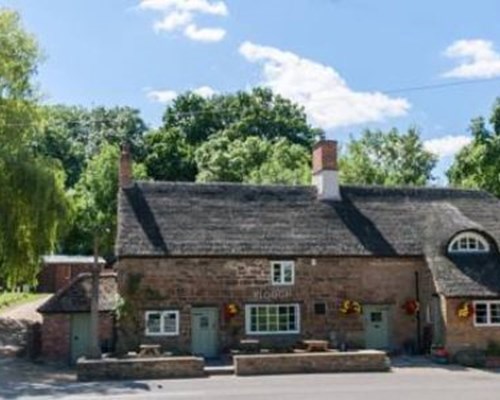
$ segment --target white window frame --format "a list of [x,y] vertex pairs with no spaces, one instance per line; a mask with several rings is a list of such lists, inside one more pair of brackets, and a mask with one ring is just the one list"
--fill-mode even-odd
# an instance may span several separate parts
[[[245,304],[245,330],[247,335],[277,335],[300,334],[300,321],[301,323],[300,307],[298,303],[289,303],[285,304],[281,303],[275,303],[271,304]],[[260,307],[293,307],[295,310],[295,324],[296,328],[295,330],[277,331],[251,331],[251,309]]]
[[[271,262],[271,281],[272,285],[294,285],[295,279],[295,265],[294,261],[286,260],[276,260]],[[291,281],[289,282],[285,281],[285,269],[290,267],[291,271]],[[278,281],[275,280],[275,276],[274,272],[276,266],[280,268],[279,279]]]
[[[467,253],[488,253],[490,250],[490,246],[488,242],[485,237],[475,232],[469,232],[460,233],[454,237],[451,241],[448,246],[448,252],[452,254]],[[471,241],[476,241],[476,248],[471,248],[470,245]],[[478,243],[481,243],[484,249],[479,249]],[[462,246],[461,240],[465,240],[465,246]],[[455,244],[457,244],[457,248],[454,249]]]
[[[151,310],[145,312],[145,336],[179,336],[180,320],[180,315],[178,310]],[[148,321],[149,317],[154,314],[158,314],[160,317],[160,332],[150,332],[148,329]],[[175,332],[165,332],[164,317],[169,315],[175,315]]]
[[[478,300],[473,302],[474,308],[474,316],[473,314],[474,322],[474,326],[477,327],[500,327],[500,322],[494,323],[491,322],[491,305],[494,304],[500,306],[500,300]],[[486,307],[486,312],[487,322],[485,323],[478,323],[476,317],[476,308],[478,304],[484,305],[485,303]]]

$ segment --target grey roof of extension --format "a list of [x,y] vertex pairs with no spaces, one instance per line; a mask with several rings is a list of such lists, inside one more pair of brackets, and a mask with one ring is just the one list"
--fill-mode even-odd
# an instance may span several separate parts
[[[482,191],[435,188],[402,188],[341,186],[341,201],[319,201],[314,186],[251,185],[226,183],[208,184],[161,182],[137,182],[130,188],[121,190],[119,197],[118,239],[116,249],[118,257],[211,256],[360,256],[425,256],[433,273],[439,291],[447,296],[472,295],[492,296],[500,293],[500,264],[498,260],[497,245],[500,241],[500,203],[494,196]],[[471,268],[478,273],[476,262],[468,260],[469,267],[446,256],[446,247],[451,237],[464,230],[473,230],[485,234],[492,241],[494,252],[480,268],[481,278],[467,273]]]

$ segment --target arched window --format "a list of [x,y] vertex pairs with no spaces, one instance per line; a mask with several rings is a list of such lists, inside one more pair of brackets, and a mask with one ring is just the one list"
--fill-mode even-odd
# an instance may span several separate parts
[[473,232],[463,232],[454,237],[450,243],[448,247],[448,253],[468,253],[472,252],[477,253],[486,253],[490,250],[488,241],[484,237],[477,233]]

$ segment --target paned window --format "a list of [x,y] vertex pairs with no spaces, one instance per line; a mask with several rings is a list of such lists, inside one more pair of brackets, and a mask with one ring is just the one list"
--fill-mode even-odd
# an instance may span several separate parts
[[294,284],[294,279],[295,275],[294,268],[294,261],[272,261],[271,264],[271,279],[273,285],[290,285]]
[[174,336],[179,334],[179,311],[165,310],[167,311],[147,311],[145,314],[145,334],[148,336]]
[[246,305],[245,309],[246,319],[246,334],[284,334],[299,333],[300,310],[298,304],[264,304],[260,305]]

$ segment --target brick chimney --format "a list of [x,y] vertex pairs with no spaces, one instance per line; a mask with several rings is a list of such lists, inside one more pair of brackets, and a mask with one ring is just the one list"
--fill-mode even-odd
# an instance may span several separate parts
[[340,200],[339,180],[337,162],[337,142],[330,140],[321,140],[313,147],[313,163],[312,184],[317,187],[318,197],[321,200]]
[[119,165],[119,188],[127,188],[131,187],[133,182],[132,165],[132,159],[130,151],[130,147],[128,143],[123,143],[121,146],[120,160]]

